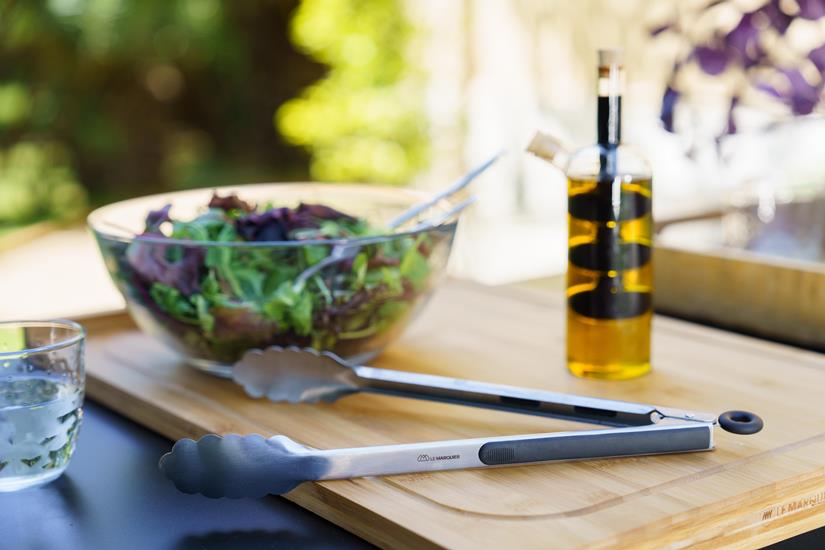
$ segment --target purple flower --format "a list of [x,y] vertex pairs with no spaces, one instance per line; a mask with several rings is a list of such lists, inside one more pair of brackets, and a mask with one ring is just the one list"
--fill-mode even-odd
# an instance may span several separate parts
[[785,85],[778,87],[766,82],[760,82],[755,86],[760,90],[764,91],[781,100],[789,106],[795,115],[806,115],[811,113],[819,101],[821,87],[810,84],[804,77],[799,69],[791,68],[784,68],[777,71],[786,78]]
[[821,72],[825,72],[825,44],[819,47],[814,49],[809,52],[808,57],[813,63]]
[[783,11],[780,6],[781,0],[770,0],[772,1],[756,11],[763,13],[767,17],[770,24],[775,30],[781,34],[785,33],[793,20],[793,17]]
[[651,37],[655,37],[664,32],[669,30],[673,25],[673,23],[667,23],[650,29],[649,33]]
[[764,54],[759,42],[759,31],[755,21],[760,14],[759,12],[752,12],[744,15],[736,27],[724,37],[724,41],[727,51],[735,54],[740,58],[742,63],[746,68],[755,65]]
[[[735,70],[739,79],[728,97],[729,105],[726,127],[720,137],[737,131],[734,115],[734,110],[740,102],[745,88],[756,89],[766,92],[785,104],[795,116],[810,114],[819,103],[825,84],[825,44],[808,52],[808,58],[820,73],[816,84],[812,84],[804,77],[800,66],[779,67],[766,49],[764,37],[774,32],[777,40],[786,41],[787,31],[796,19],[813,20],[825,19],[825,0],[796,0],[786,7],[786,0],[762,0],[759,7],[750,12],[740,14],[734,27],[728,31],[717,30],[714,36],[701,42],[695,42],[690,24],[682,20],[651,30],[652,35],[668,32],[678,35],[689,42],[692,48],[687,55],[678,59],[671,73],[670,82],[676,82],[686,61],[695,61],[704,73],[714,76]],[[665,128],[672,131],[674,106],[679,100],[680,94],[670,84],[666,89],[662,99],[661,119]],[[737,3],[732,0],[713,0],[689,11],[694,24],[716,6],[723,4],[736,10]],[[780,82],[762,78],[770,70]],[[799,7],[794,14],[790,8]]]
[[782,70],[782,72],[788,77],[791,86],[790,105],[794,114],[801,115],[811,114],[819,100],[820,90],[819,88],[810,84],[798,69]]
[[796,0],[799,7],[798,17],[809,20],[815,20],[825,16],[825,0]]
[[704,72],[710,75],[720,75],[725,69],[729,61],[729,55],[723,50],[705,46],[697,46],[693,52],[696,59]]
[[662,121],[665,129],[669,132],[673,132],[673,122],[674,110],[680,94],[668,84],[663,97],[660,118]]
[[737,131],[737,127],[734,118],[734,111],[739,102],[739,97],[734,95],[731,99],[729,107],[726,131],[727,134],[735,134]]

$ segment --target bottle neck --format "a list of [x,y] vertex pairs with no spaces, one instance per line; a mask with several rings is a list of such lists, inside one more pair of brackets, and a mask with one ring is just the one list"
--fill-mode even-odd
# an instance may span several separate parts
[[621,96],[598,96],[597,119],[597,144],[604,146],[617,146],[621,141]]
[[616,64],[599,67],[597,117],[597,143],[602,146],[613,147],[618,146],[621,141],[621,108],[622,84],[623,76],[621,66]]

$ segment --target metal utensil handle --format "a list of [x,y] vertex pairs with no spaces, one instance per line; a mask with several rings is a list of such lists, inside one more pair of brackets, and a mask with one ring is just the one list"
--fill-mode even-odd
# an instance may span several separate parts
[[504,151],[499,151],[490,158],[463,176],[458,180],[445,189],[426,200],[413,206],[389,222],[388,227],[394,229],[402,225],[436,204],[440,201],[456,193],[465,187],[494,163],[497,161]]
[[434,217],[434,218],[425,220],[417,224],[409,230],[412,232],[419,231],[431,227],[436,227],[454,218],[464,210],[473,204],[477,201],[477,197],[473,196],[470,196],[445,212]]
[[657,407],[650,405],[594,398],[494,384],[484,383],[433,375],[358,366],[353,368],[359,379],[361,390],[397,396],[481,407],[511,412],[522,413],[611,426],[643,426],[653,423]]
[[461,469],[575,460],[705,451],[713,448],[713,425],[705,423],[657,425],[619,429],[596,430],[589,432],[568,432],[410,444],[317,451],[312,453],[326,462],[328,470],[317,479],[335,479]]
[[[294,285],[299,286],[304,284],[312,277],[324,269],[332,265],[339,263],[348,259],[352,259],[361,247],[359,243],[351,244],[336,244],[328,256],[319,262],[305,269],[296,279]],[[455,217],[472,204],[476,202],[476,197],[472,196],[457,204],[444,213],[440,214],[433,219],[425,220],[410,229],[410,231],[420,231],[432,227],[436,227],[449,220]]]

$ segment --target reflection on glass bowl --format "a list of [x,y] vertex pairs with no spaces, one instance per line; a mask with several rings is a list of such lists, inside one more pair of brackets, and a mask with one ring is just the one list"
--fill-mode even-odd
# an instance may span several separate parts
[[[172,219],[192,219],[205,210],[214,190],[209,189],[158,195],[120,202],[95,210],[88,219],[108,269],[138,326],[184,354],[190,364],[214,374],[231,376],[231,366],[248,349],[277,345],[309,346],[330,351],[353,361],[367,361],[401,333],[426,301],[444,274],[457,222],[393,233],[350,238],[243,242],[195,241],[143,233],[146,214],[170,204]],[[220,196],[236,193],[243,201],[292,207],[301,203],[326,205],[381,227],[398,214],[427,197],[413,190],[362,185],[296,184],[258,184],[215,189]],[[434,207],[435,212],[449,210],[450,202],[443,201]]]

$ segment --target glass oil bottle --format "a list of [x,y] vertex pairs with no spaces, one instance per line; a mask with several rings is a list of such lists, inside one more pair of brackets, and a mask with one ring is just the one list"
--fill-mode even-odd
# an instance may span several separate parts
[[618,51],[604,50],[599,52],[598,85],[597,145],[574,152],[568,163],[568,263],[566,293],[567,299],[567,359],[569,371],[578,376],[611,379],[629,379],[650,371],[650,341],[652,310],[652,178],[647,163],[632,150],[621,144],[621,106],[623,75],[621,55]]
[[[623,77],[621,54],[614,50],[603,50],[599,52],[598,89],[597,144],[573,152],[564,164],[568,182],[568,263],[566,287],[567,355],[568,368],[575,376],[607,379],[629,379],[649,372],[652,310],[652,177],[646,161],[629,147],[621,144],[621,104]],[[539,134],[527,149],[559,166],[562,149],[553,139]]]

